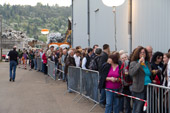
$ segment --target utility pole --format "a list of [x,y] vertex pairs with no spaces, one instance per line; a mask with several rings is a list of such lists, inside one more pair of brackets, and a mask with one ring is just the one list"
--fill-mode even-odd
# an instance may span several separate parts
[[1,45],[1,51],[0,49],[1,53],[0,51],[1,55],[0,53],[0,59],[2,62],[2,16],[0,14],[0,33]]

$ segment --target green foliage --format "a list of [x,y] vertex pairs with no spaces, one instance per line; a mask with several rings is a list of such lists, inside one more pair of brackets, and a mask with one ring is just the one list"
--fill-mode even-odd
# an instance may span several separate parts
[[41,3],[37,3],[37,5],[35,6],[31,6],[27,5],[23,6],[19,5],[14,5],[12,6],[8,4],[0,5],[0,15],[4,16],[3,17],[3,22],[7,24],[9,26],[16,30],[24,31],[27,35],[28,36],[32,38],[38,36],[40,40],[46,41],[45,40],[47,39],[42,36],[41,33],[41,29],[49,29],[51,33],[52,32],[60,32],[64,34],[66,32],[67,26],[67,20],[71,15],[71,7],[60,7],[56,4],[55,6],[43,5]]
[[37,38],[40,40],[44,42],[48,41],[47,40],[47,36],[45,35],[41,35]]

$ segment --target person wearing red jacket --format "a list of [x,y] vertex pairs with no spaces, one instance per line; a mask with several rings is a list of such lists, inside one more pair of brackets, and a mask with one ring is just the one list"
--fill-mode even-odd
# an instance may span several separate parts
[[45,74],[47,74],[47,54],[46,56],[47,51],[46,49],[42,56],[43,62],[44,75]]

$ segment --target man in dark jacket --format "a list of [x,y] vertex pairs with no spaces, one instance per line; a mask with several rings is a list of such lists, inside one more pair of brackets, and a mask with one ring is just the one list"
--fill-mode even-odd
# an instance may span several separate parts
[[[74,56],[74,51],[73,50],[69,50],[68,53],[68,55],[65,62],[65,70],[64,71],[66,78],[67,84],[67,88],[68,86],[68,67],[71,66],[76,66],[75,60],[73,56]],[[71,93],[71,92],[68,88],[68,92]]]
[[93,46],[93,52],[91,56],[91,57],[93,60],[96,56],[95,52],[96,50],[99,46],[96,44]]
[[[18,52],[16,50],[16,46],[14,46],[13,49],[13,51],[10,51],[8,55],[9,56],[10,66],[10,77],[9,81],[13,81],[14,82],[15,81],[15,77],[17,64],[17,60],[19,59],[18,54]],[[13,74],[12,72],[13,70]]]
[[108,58],[108,56],[110,53],[110,48],[108,44],[104,44],[103,47],[103,53],[102,51],[101,56],[99,64],[99,68],[101,69],[103,64],[106,62],[107,62]]
[[102,52],[102,49],[100,48],[96,48],[95,53],[95,58],[91,60],[89,68],[92,70],[100,71],[99,70],[99,64],[101,56],[100,56]]
[[68,53],[68,55],[66,59],[65,68],[65,73],[67,76],[68,72],[68,67],[71,66],[76,66],[75,60],[73,56],[74,55],[74,51],[73,50],[69,50]]
[[[104,44],[103,47],[103,51],[100,58],[99,67],[99,71],[100,69],[99,73],[100,77],[103,75],[100,75],[104,72],[101,71],[103,67],[103,63],[104,65],[106,63],[108,59],[108,55],[110,54],[110,48],[108,44]],[[100,101],[100,105],[103,107],[106,103],[106,94],[105,89],[99,87],[100,89],[101,94]]]

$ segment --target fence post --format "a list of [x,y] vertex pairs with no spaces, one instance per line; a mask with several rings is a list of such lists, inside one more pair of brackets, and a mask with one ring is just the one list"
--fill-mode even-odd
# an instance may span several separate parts
[[147,113],[149,113],[149,105],[150,107],[149,96],[150,96],[149,93],[149,85],[147,85]]

